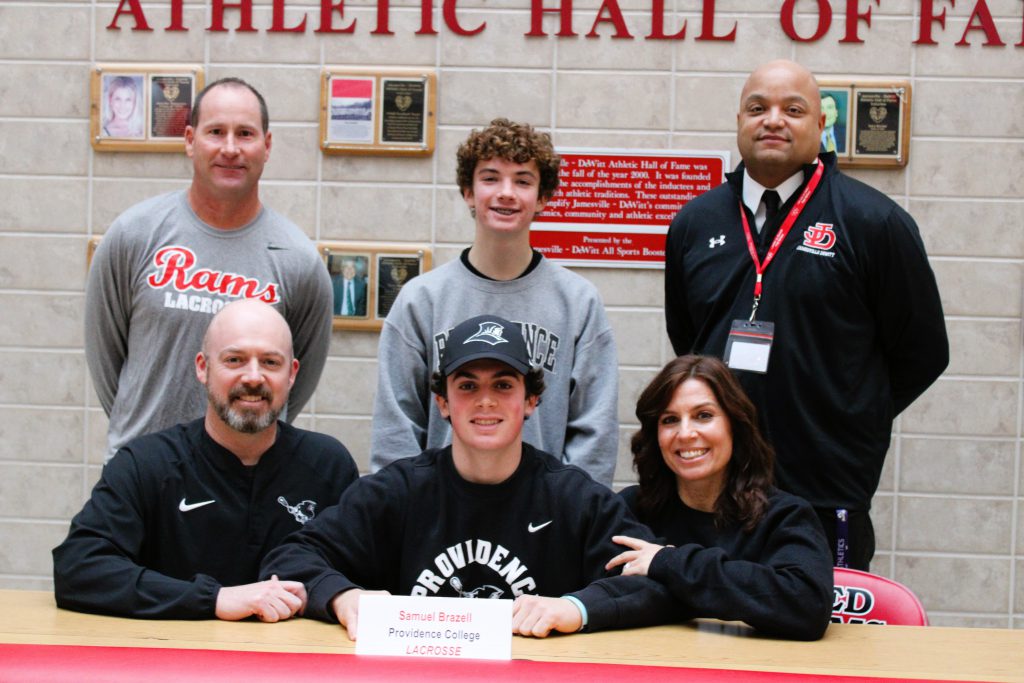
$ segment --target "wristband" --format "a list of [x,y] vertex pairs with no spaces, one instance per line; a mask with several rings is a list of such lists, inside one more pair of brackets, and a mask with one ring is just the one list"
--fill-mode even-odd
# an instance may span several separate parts
[[577,607],[581,615],[581,626],[578,631],[585,629],[588,623],[588,614],[585,606],[582,601],[575,597],[570,595],[563,596],[563,598],[569,601]]

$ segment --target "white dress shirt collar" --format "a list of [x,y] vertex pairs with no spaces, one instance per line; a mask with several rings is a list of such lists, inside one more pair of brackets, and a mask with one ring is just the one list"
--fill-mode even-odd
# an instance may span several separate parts
[[780,197],[780,207],[784,205],[803,183],[804,179],[803,169],[799,170],[774,188],[766,188],[751,177],[745,167],[744,171],[742,196],[743,203],[754,213],[756,229],[760,231],[765,221],[765,209],[762,203],[763,192],[768,189],[774,189]]

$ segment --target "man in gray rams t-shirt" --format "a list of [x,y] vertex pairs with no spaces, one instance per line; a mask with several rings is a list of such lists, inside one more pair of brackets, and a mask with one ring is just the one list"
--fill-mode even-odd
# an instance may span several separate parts
[[210,318],[226,304],[240,298],[255,298],[275,306],[289,323],[294,339],[294,351],[303,368],[287,402],[287,418],[295,418],[314,391],[325,363],[331,328],[331,287],[328,273],[310,240],[294,224],[261,204],[258,192],[259,180],[270,153],[271,136],[265,100],[253,87],[239,79],[227,78],[208,85],[197,97],[185,135],[186,152],[193,162],[194,173],[190,189],[148,199],[119,215],[103,238],[91,264],[86,295],[85,350],[91,376],[102,406],[110,418],[107,459],[130,439],[202,416],[206,400],[202,388],[190,379],[194,357]]

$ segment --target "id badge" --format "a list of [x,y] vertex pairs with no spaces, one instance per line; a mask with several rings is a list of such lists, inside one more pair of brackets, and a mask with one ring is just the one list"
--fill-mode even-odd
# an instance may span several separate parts
[[770,351],[774,336],[774,323],[762,321],[734,320],[731,327],[724,354],[725,363],[733,370],[743,370],[760,373],[766,373],[768,365]]

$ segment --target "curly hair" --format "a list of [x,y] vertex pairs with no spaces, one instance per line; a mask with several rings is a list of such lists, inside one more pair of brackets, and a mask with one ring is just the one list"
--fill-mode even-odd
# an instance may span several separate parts
[[677,389],[688,379],[696,379],[705,383],[714,395],[730,425],[733,440],[732,455],[727,467],[726,484],[715,504],[714,513],[717,527],[735,523],[751,531],[766,511],[768,494],[773,482],[774,452],[761,434],[757,422],[756,409],[728,367],[720,360],[711,356],[685,355],[670,361],[645,388],[638,399],[636,414],[641,426],[631,439],[634,467],[638,474],[640,489],[637,501],[641,519],[656,517],[678,495],[675,474],[666,466],[658,440],[659,419],[673,398]]
[[540,175],[538,197],[545,201],[552,197],[559,184],[558,176],[561,159],[554,150],[549,134],[536,131],[530,124],[519,124],[504,118],[498,118],[491,121],[488,127],[483,130],[473,130],[467,139],[459,147],[457,153],[457,183],[463,195],[472,190],[474,172],[479,161],[498,158],[511,162],[525,164],[532,160],[536,162]]

